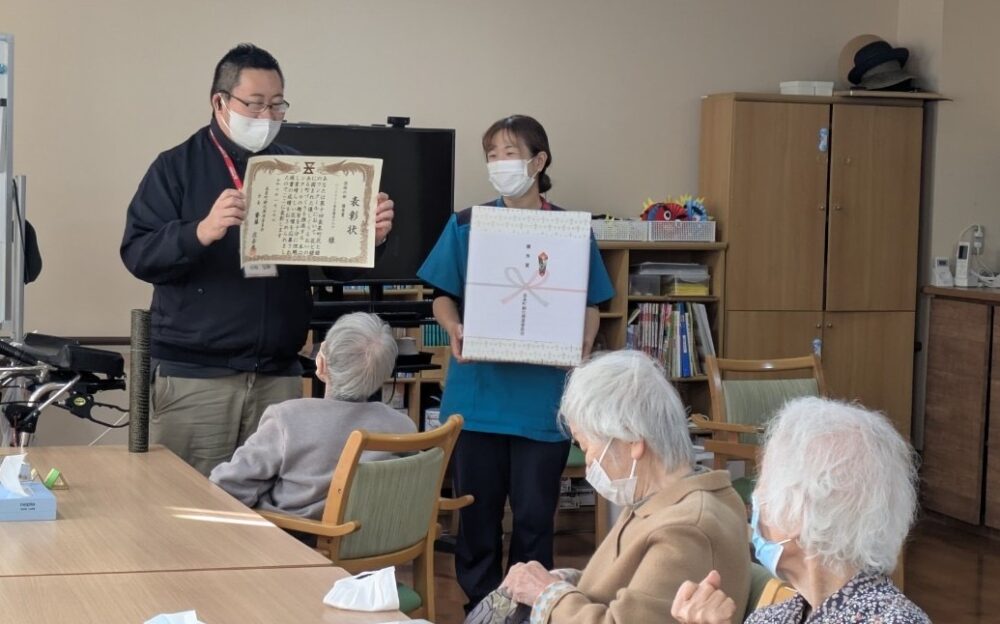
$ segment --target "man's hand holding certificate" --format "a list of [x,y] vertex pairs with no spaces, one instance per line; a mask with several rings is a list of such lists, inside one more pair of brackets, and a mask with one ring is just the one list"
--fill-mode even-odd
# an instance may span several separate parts
[[253,157],[249,161],[245,178],[246,216],[241,226],[240,239],[241,267],[265,264],[287,264],[364,267],[373,267],[376,238],[376,212],[382,163],[381,159],[270,155]]

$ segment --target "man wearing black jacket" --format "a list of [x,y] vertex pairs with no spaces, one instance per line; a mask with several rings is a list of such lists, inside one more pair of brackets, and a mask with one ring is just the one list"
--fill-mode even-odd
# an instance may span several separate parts
[[[250,155],[295,153],[291,148],[272,143],[288,108],[281,69],[272,55],[254,45],[243,44],[230,50],[216,66],[211,95],[212,121],[180,145],[160,154],[148,170],[129,207],[120,253],[128,270],[139,279],[153,284],[151,353],[155,380],[152,390],[151,442],[164,444],[206,476],[217,464],[229,460],[237,447],[254,431],[266,406],[301,396],[301,369],[296,355],[306,340],[312,303],[306,267],[281,265],[261,274],[245,274],[239,266],[239,226],[246,212],[241,183]],[[376,241],[383,242],[392,226],[393,202],[381,192],[376,217]]]

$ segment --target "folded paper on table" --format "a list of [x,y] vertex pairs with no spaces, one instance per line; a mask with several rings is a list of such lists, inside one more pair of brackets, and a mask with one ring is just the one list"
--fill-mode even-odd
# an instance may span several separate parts
[[323,602],[330,606],[342,609],[369,612],[399,610],[398,592],[395,578],[394,567],[390,566],[373,572],[365,572],[338,580],[324,598]]
[[490,206],[475,206],[472,215],[464,308],[463,358],[479,361],[513,362],[573,367],[581,361],[588,278],[591,230],[589,213],[515,209]]
[[205,624],[197,619],[196,611],[191,610],[187,611],[168,614],[160,614],[146,621],[144,624]]

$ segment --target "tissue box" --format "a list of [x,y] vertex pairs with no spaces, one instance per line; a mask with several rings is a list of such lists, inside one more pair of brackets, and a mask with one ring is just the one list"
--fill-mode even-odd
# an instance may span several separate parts
[[30,495],[26,497],[19,497],[4,488],[0,488],[0,521],[21,521],[52,520],[56,519],[56,499],[53,493],[41,483],[36,481],[22,482],[22,486]]
[[581,361],[591,239],[591,218],[588,213],[515,209],[477,205],[472,212],[467,275],[465,293],[463,357],[478,361],[512,362],[559,366],[575,366]]
[[779,83],[781,94],[796,95],[832,96],[834,83],[825,81],[787,81]]

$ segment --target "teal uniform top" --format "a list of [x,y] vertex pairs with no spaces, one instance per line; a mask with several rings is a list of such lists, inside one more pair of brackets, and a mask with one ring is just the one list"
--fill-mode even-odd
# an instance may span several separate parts
[[[465,420],[464,429],[477,432],[514,435],[545,442],[559,442],[567,437],[558,425],[557,415],[567,370],[552,366],[510,363],[476,362],[459,363],[451,356],[441,409],[442,415],[461,414]],[[472,209],[468,208],[452,216],[436,244],[418,272],[418,277],[442,294],[452,297],[460,306],[464,296]],[[614,291],[595,240],[591,237],[587,306],[593,306],[613,298]],[[546,201],[541,209],[562,210]],[[492,205],[503,206],[501,198]]]

